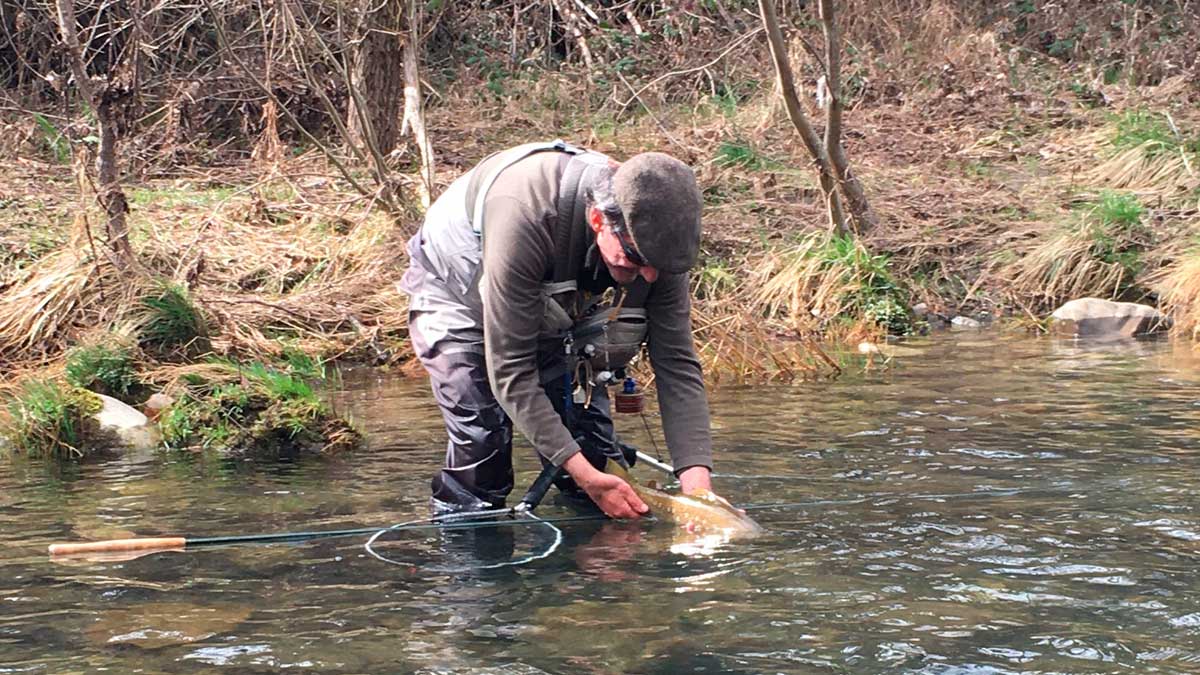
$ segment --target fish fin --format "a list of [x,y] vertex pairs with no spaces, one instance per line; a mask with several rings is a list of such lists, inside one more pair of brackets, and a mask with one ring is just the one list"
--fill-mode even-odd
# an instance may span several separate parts
[[618,477],[627,482],[631,482],[631,478],[627,470],[617,462],[616,462],[610,458],[606,460],[605,472]]

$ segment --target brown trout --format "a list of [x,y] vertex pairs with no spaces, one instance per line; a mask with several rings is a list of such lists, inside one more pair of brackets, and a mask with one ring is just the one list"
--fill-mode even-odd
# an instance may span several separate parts
[[754,536],[763,533],[763,528],[747,515],[734,507],[727,501],[708,490],[702,490],[688,495],[668,493],[652,485],[642,485],[635,481],[621,464],[608,460],[606,472],[625,480],[642,500],[648,505],[653,516],[698,534],[719,534],[729,537]]

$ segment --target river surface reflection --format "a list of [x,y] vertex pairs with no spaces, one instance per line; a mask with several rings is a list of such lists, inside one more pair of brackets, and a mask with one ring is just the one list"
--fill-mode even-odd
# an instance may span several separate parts
[[[469,569],[541,552],[553,538],[544,526],[415,533],[380,538],[379,550],[396,565],[366,555],[361,537],[264,546],[233,546],[154,555],[122,562],[52,563],[44,553],[50,542],[178,533],[199,536],[342,528],[405,521],[425,515],[428,479],[440,461],[443,430],[424,381],[350,376],[335,400],[370,434],[373,449],[333,459],[258,464],[149,453],[54,470],[23,463],[0,463],[0,673],[120,672],[553,673],[1001,673],[1200,672],[1200,585],[1195,581],[1200,548],[1200,360],[1190,346],[1164,342],[1088,347],[1021,336],[950,334],[906,345],[890,371],[848,374],[836,382],[724,388],[712,394],[720,492],[752,513],[770,532],[762,538],[697,549],[655,523],[563,522],[564,541],[554,554],[521,566]],[[640,418],[617,420],[630,441],[653,452]],[[531,450],[517,449],[519,487],[535,476]],[[576,512],[551,498],[538,513],[562,516]]]

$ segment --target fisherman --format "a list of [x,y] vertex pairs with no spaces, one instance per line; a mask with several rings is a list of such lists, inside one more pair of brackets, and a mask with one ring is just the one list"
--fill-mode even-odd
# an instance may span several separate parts
[[633,519],[649,509],[624,480],[601,471],[609,457],[627,466],[635,460],[634,449],[617,441],[609,411],[608,386],[636,387],[623,370],[646,347],[655,376],[666,442],[683,493],[710,488],[711,446],[707,397],[691,334],[688,272],[698,258],[702,199],[692,169],[669,155],[648,151],[619,164],[605,155],[557,142],[521,145],[492,155],[454,182],[430,208],[422,226],[407,244],[410,265],[398,287],[410,296],[409,330],[413,348],[427,371],[449,435],[444,467],[432,480],[431,507],[435,513],[502,508],[514,482],[511,445],[513,425],[533,444],[543,463],[564,469],[556,485],[567,494],[586,495],[609,517]]

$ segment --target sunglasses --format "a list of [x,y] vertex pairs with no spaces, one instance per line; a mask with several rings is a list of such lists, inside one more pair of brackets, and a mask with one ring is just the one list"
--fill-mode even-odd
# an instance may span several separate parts
[[611,231],[618,242],[627,260],[632,264],[639,267],[649,266],[649,264],[643,256],[627,241],[623,235],[627,230],[626,226],[622,225],[610,224]]

